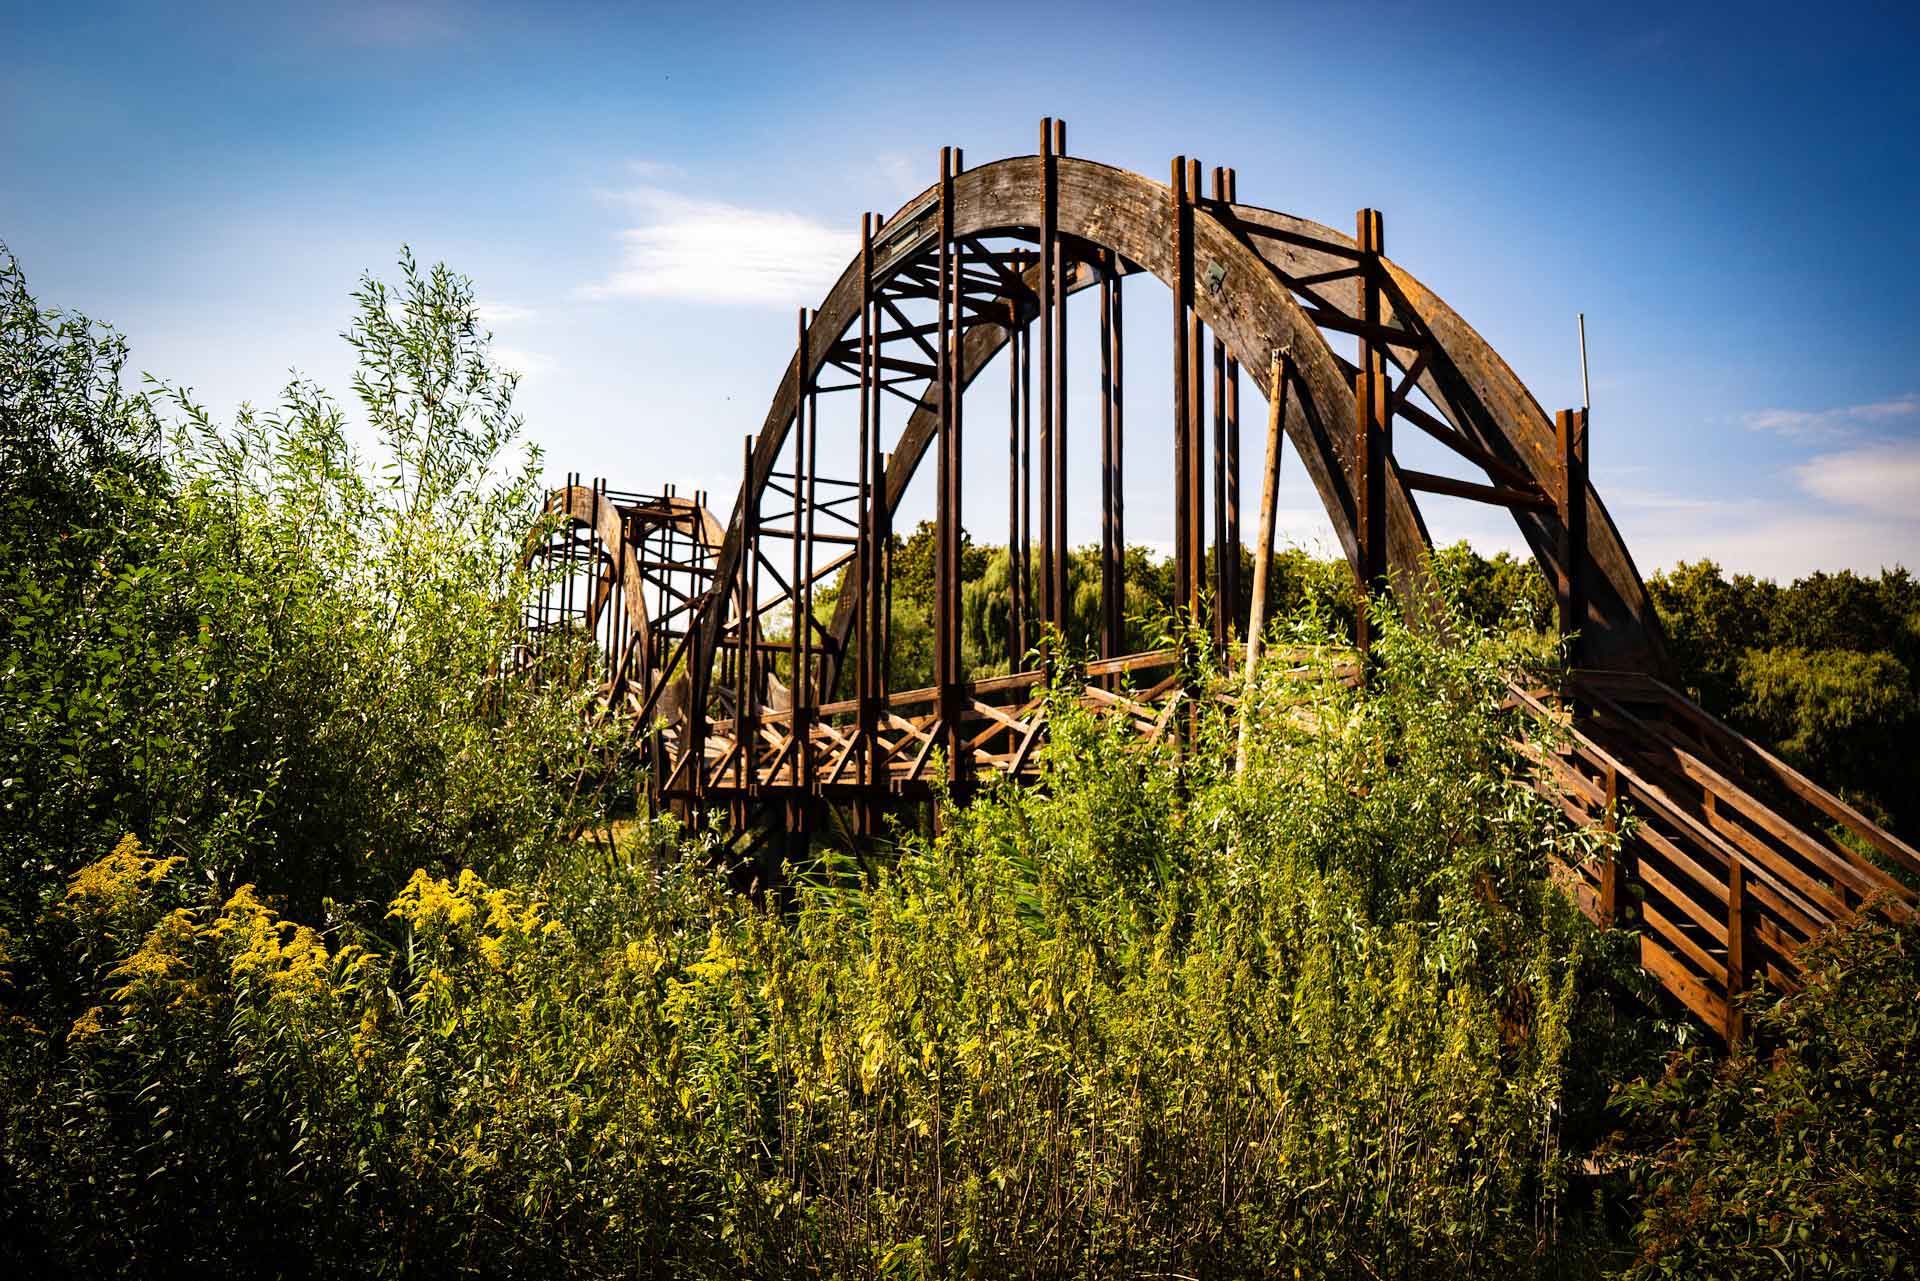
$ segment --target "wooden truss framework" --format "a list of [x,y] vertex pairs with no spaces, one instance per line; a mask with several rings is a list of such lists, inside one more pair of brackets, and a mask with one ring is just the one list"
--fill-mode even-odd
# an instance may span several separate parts
[[[523,662],[562,624],[588,629],[605,659],[607,705],[631,720],[652,801],[703,815],[724,801],[740,826],[754,811],[803,834],[824,804],[845,804],[860,832],[875,832],[886,806],[969,786],[986,773],[1033,777],[1046,728],[1047,637],[1068,619],[1068,455],[1098,422],[1100,530],[1098,650],[1081,697],[1135,726],[1143,743],[1181,734],[1189,655],[1174,649],[1124,654],[1124,284],[1153,275],[1171,292],[1175,608],[1231,662],[1240,582],[1240,367],[1266,370],[1278,352],[1280,419],[1361,583],[1423,607],[1430,543],[1416,494],[1506,507],[1555,591],[1560,626],[1583,669],[1577,751],[1539,763],[1540,776],[1583,822],[1615,823],[1620,799],[1670,817],[1645,824],[1647,917],[1647,966],[1695,1012],[1731,1030],[1730,997],[1755,973],[1794,974],[1791,958],[1812,930],[1864,902],[1857,855],[1814,834],[1839,803],[1824,793],[1803,827],[1747,793],[1707,790],[1706,813],[1683,812],[1671,780],[1721,766],[1670,764],[1668,726],[1705,723],[1661,694],[1653,721],[1625,710],[1668,674],[1657,618],[1619,533],[1587,477],[1587,412],[1547,415],[1505,363],[1458,315],[1386,255],[1381,214],[1360,209],[1353,235],[1239,201],[1235,172],[1176,157],[1167,184],[1067,155],[1064,123],[1042,121],[1039,152],[968,170],[958,149],[942,148],[937,182],[890,216],[862,215],[858,253],[816,309],[800,312],[794,353],[759,432],[743,442],[741,488],[724,530],[703,499],[621,493],[573,479],[550,502],[559,519],[536,551],[561,567],[529,616]],[[964,432],[988,396],[974,381],[1004,348],[1007,354],[1008,675],[974,676],[960,638]],[[931,486],[935,533],[932,684],[897,690],[890,670],[894,517],[912,485]],[[1097,406],[1069,413],[1069,299],[1089,293],[1099,330]],[[1753,844],[1769,839],[1845,881],[1844,890],[1789,898]],[[1474,475],[1454,476],[1400,466],[1392,443],[1401,422],[1447,447]],[[1619,913],[1620,873],[1575,869],[1584,907],[1602,917]],[[857,430],[822,463],[821,401],[850,400]],[[1697,764],[1761,751],[1725,730],[1714,746],[1674,747]],[[1867,842],[1920,870],[1920,856],[1868,823]],[[1722,893],[1720,914],[1672,879],[1687,870]],[[1751,900],[1756,918],[1784,923],[1745,945],[1738,905]],[[1361,617],[1358,654],[1330,669],[1348,680],[1364,670],[1371,629]],[[1537,692],[1515,689],[1515,704],[1543,717],[1563,714]],[[1780,776],[1770,765],[1761,793],[1780,795]],[[1303,677],[1331,671],[1296,654]]]

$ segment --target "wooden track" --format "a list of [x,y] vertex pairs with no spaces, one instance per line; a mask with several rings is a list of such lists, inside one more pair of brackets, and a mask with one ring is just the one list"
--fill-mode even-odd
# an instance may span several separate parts
[[[988,773],[1030,778],[1045,727],[1046,636],[1069,621],[1067,510],[1070,456],[1091,447],[1100,459],[1099,621],[1084,699],[1133,725],[1143,742],[1187,733],[1181,651],[1124,652],[1124,467],[1140,458],[1140,424],[1126,422],[1123,301],[1128,281],[1150,276],[1162,284],[1174,338],[1172,454],[1147,459],[1171,483],[1175,610],[1229,655],[1241,602],[1239,510],[1241,369],[1280,369],[1280,420],[1362,585],[1395,592],[1417,618],[1427,616],[1430,544],[1417,494],[1505,506],[1555,591],[1561,627],[1583,675],[1567,754],[1537,761],[1538,779],[1579,822],[1615,823],[1624,804],[1638,817],[1629,858],[1608,869],[1567,869],[1569,887],[1592,914],[1641,929],[1648,972],[1714,1028],[1738,1034],[1729,998],[1757,976],[1793,983],[1800,946],[1877,895],[1910,912],[1914,896],[1875,860],[1920,874],[1915,853],[1673,692],[1659,624],[1622,537],[1587,477],[1587,411],[1547,415],[1508,366],[1463,319],[1384,252],[1384,219],[1361,209],[1352,235],[1239,201],[1234,172],[1216,168],[1206,196],[1198,161],[1174,160],[1167,184],[1066,154],[1064,125],[1045,121],[1039,153],[966,169],[957,150],[943,149],[939,181],[886,218],[862,217],[860,251],[814,310],[800,312],[794,350],[758,433],[741,444],[741,487],[724,530],[701,496],[624,494],[571,479],[549,502],[554,522],[534,551],[559,566],[530,615],[526,656],[559,626],[586,629],[606,661],[607,706],[630,720],[651,801],[804,834],[826,805],[844,805],[859,832],[875,832],[884,808],[966,788]],[[961,521],[968,485],[964,431],[1005,405],[1007,546],[1017,548],[1000,671],[972,671],[962,634]],[[910,494],[933,497],[933,683],[892,689],[893,524]],[[1069,321],[1099,329],[1099,390],[1092,407],[1069,405]],[[1395,428],[1418,430],[1447,447],[1463,468],[1447,475],[1402,468],[1392,450]],[[1513,704],[1534,717],[1565,717],[1555,700],[1516,687]],[[822,401],[850,410],[854,423],[822,429]],[[989,367],[1008,371],[1006,398],[976,384]],[[1352,671],[1363,668],[1370,632],[1363,613]]]

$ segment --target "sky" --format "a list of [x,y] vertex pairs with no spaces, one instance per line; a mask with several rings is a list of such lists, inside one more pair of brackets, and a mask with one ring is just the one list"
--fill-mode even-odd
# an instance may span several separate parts
[[[1068,151],[1163,179],[1175,153],[1238,169],[1241,199],[1347,228],[1362,205],[1384,211],[1387,250],[1483,333],[1549,410],[1582,400],[1575,314],[1588,318],[1594,480],[1644,573],[1697,558],[1784,580],[1820,570],[1920,567],[1920,338],[1909,304],[1920,283],[1920,25],[1913,6],[1447,5],[756,6],[457,5],[411,0],[283,7],[0,3],[0,233],[42,301],[110,321],[128,336],[137,368],[188,388],[220,418],[244,401],[269,405],[293,370],[349,395],[351,292],[363,271],[391,277],[402,244],[473,278],[500,360],[522,373],[518,404],[554,478],[575,470],[633,489],[709,488],[724,509],[738,483],[741,437],[757,429],[793,346],[795,307],[814,304],[854,250],[860,211],[891,211],[933,179],[941,144],[964,146],[969,165],[1033,151],[1042,115],[1069,121]],[[1130,291],[1128,413],[1150,458],[1167,428],[1166,292]],[[1432,496],[1422,504],[1436,538],[1518,548],[1504,513]],[[1166,468],[1134,464],[1129,474],[1129,534],[1152,544],[1166,540]],[[1325,549],[1327,524],[1296,466],[1283,470],[1282,537]],[[1090,494],[1094,421],[1079,410],[1074,494]],[[1005,528],[986,483],[968,492],[970,527]],[[1070,537],[1097,539],[1097,504],[1074,502]]]

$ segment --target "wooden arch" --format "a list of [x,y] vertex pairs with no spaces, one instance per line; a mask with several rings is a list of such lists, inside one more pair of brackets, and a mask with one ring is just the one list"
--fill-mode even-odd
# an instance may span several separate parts
[[[1181,199],[1174,186],[1088,160],[1043,154],[997,161],[953,176],[946,202],[949,243],[995,236],[1042,237],[1049,226],[1083,263],[1096,250],[1112,255],[1122,271],[1150,273],[1182,297],[1240,365],[1260,371],[1275,348],[1291,353],[1284,431],[1306,467],[1350,562],[1365,577],[1357,477],[1355,366],[1334,352],[1322,329],[1358,334],[1440,411],[1432,415],[1400,396],[1396,411],[1485,471],[1486,483],[1416,473],[1385,459],[1385,569],[1397,588],[1417,599],[1426,579],[1430,544],[1414,488],[1507,504],[1549,582],[1571,572],[1586,585],[1577,625],[1585,665],[1662,675],[1667,667],[1657,618],[1620,533],[1590,484],[1583,486],[1588,525],[1582,565],[1566,564],[1567,532],[1551,498],[1566,482],[1554,426],[1511,369],[1465,321],[1407,271],[1349,236],[1287,214],[1220,199]],[[815,386],[858,325],[863,303],[863,265],[858,258],[840,276],[808,323],[804,340],[782,378],[752,449],[746,503],[757,505],[766,493],[806,390]],[[943,184],[937,183],[884,221],[873,238],[870,280],[877,281],[940,253]],[[899,436],[880,492],[889,514],[897,507],[939,433],[938,387],[932,382]],[[1007,327],[972,323],[959,344],[958,375],[967,386],[1008,342]],[[739,571],[742,530],[737,510],[716,564],[718,582]],[[1366,316],[1368,258],[1378,264],[1377,315]],[[714,645],[725,625],[720,612],[703,616],[704,643]],[[833,621],[835,640],[844,644],[853,613],[850,600]],[[1016,316],[1022,303],[1015,289],[1005,301]],[[1081,271],[1068,290],[1094,283]]]

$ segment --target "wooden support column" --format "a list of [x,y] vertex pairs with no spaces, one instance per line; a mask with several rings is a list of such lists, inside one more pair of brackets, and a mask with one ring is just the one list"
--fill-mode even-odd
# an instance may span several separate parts
[[1032,621],[1035,615],[1035,606],[1032,528],[1033,485],[1032,464],[1033,429],[1032,412],[1032,330],[1030,325],[1022,325],[1018,354],[1020,386],[1019,528],[1017,573],[1020,581],[1022,661],[1032,641]]
[[1556,496],[1560,519],[1556,589],[1559,628],[1571,667],[1579,664],[1581,646],[1578,635],[1587,625],[1586,563],[1588,558],[1586,492],[1588,479],[1587,410],[1560,410],[1556,415],[1556,439],[1561,483]]
[[1748,940],[1747,901],[1744,866],[1736,859],[1728,866],[1725,975],[1726,1009],[1725,1037],[1730,1045],[1737,1045],[1745,1038],[1745,1014],[1740,1007],[1740,998],[1746,989],[1748,976],[1747,945]]
[[[1226,437],[1225,477],[1227,586],[1222,606],[1228,621],[1228,632],[1230,639],[1239,619],[1244,597],[1241,563],[1240,492],[1240,364],[1229,354],[1226,361],[1226,382],[1220,397],[1224,402]],[[1225,172],[1224,202],[1230,205],[1237,201],[1237,173],[1229,167]]]
[[1386,459],[1389,446],[1385,436],[1385,353],[1366,331],[1378,328],[1380,315],[1379,256],[1382,251],[1382,221],[1377,211],[1362,208],[1356,216],[1356,238],[1360,251],[1357,312],[1362,328],[1354,386],[1355,400],[1354,488],[1356,511],[1355,531],[1359,547],[1358,575],[1361,592],[1356,618],[1356,640],[1364,660],[1370,653],[1372,638],[1372,594],[1383,588],[1387,564]]
[[859,375],[855,557],[857,575],[849,585],[856,593],[855,628],[858,657],[856,668],[856,717],[854,750],[860,793],[854,804],[856,833],[872,836],[878,821],[871,794],[876,763],[875,738],[874,648],[879,639],[872,625],[872,604],[877,577],[872,517],[874,484],[871,469],[873,403],[879,399],[877,350],[874,343],[873,216],[864,213],[861,226],[860,275]]
[[[1237,563],[1237,550],[1228,545],[1227,365],[1225,343],[1216,331],[1212,346],[1213,405],[1212,424],[1213,511],[1212,530],[1214,553],[1212,631],[1216,652],[1224,658],[1235,628],[1234,616],[1231,611],[1229,561]],[[1226,170],[1216,165],[1212,171],[1212,193],[1218,216],[1226,200]]]
[[1010,310],[1007,349],[1009,409],[1008,432],[1008,518],[1007,535],[1009,620],[1006,647],[1009,673],[1019,671],[1025,650],[1025,622],[1023,610],[1021,564],[1022,445],[1021,430],[1021,351],[1025,344],[1025,330],[1019,319],[1018,300],[1009,299]]
[[[1598,903],[1600,923],[1605,929],[1617,928],[1620,921],[1621,866],[1618,852],[1610,848],[1605,853],[1601,864]],[[1603,829],[1610,839],[1616,838],[1619,830],[1618,817],[1618,776],[1615,768],[1609,764],[1605,771]]]
[[1191,297],[1192,253],[1192,226],[1187,183],[1187,163],[1184,157],[1174,157],[1171,168],[1172,232],[1174,241],[1172,258],[1173,334],[1172,361],[1174,460],[1175,583],[1173,604],[1176,617],[1183,626],[1190,622],[1193,603],[1190,588],[1195,550],[1191,544],[1190,496],[1190,393],[1192,377],[1188,338],[1187,311]]
[[942,194],[943,238],[948,245],[948,310],[952,332],[945,345],[945,390],[942,397],[947,485],[947,514],[945,548],[945,629],[948,634],[947,667],[941,678],[941,713],[945,730],[949,780],[958,786],[970,776],[971,756],[966,743],[961,695],[966,668],[962,623],[964,486],[963,445],[965,303],[964,298],[964,248],[954,237],[954,181],[964,164],[960,150],[954,150]]
[[[802,594],[795,608],[801,610],[801,666],[793,687],[793,702],[802,712],[794,727],[800,743],[794,748],[802,784],[809,794],[817,788],[814,766],[814,715],[820,704],[820,680],[814,652],[814,513],[820,504],[820,395],[811,377],[807,377],[804,404],[806,411],[806,527],[795,530],[804,541],[804,578],[795,578],[794,591]],[[801,317],[802,332],[809,332],[817,313]],[[794,492],[801,492],[799,481],[795,479]]]
[[1197,626],[1208,580],[1206,565],[1208,542],[1206,486],[1206,331],[1197,307],[1195,275],[1199,269],[1194,250],[1194,205],[1201,197],[1202,164],[1198,159],[1188,161],[1186,242],[1187,256],[1185,283],[1189,329],[1188,354],[1192,382],[1188,413],[1189,434],[1188,460],[1190,492],[1186,506],[1189,518],[1190,574],[1188,593],[1193,621]]
[[1110,250],[1103,256],[1100,292],[1101,324],[1102,415],[1102,546],[1101,551],[1102,657],[1118,657],[1123,651],[1125,576],[1122,369],[1123,346],[1121,299],[1122,280],[1117,256]]
[[1053,415],[1054,456],[1052,462],[1054,528],[1051,535],[1054,580],[1052,588],[1056,625],[1065,629],[1071,621],[1072,602],[1069,581],[1070,554],[1067,530],[1069,429],[1068,338],[1068,279],[1071,267],[1064,242],[1059,240],[1057,224],[1058,192],[1058,159],[1066,153],[1066,122],[1054,120],[1053,161],[1048,200],[1054,224],[1053,318],[1055,331],[1053,345],[1055,366],[1052,378],[1056,403]]
[[757,579],[758,505],[753,473],[753,435],[743,436],[743,480],[740,502],[741,552],[737,577],[739,634],[735,655],[735,786],[743,791],[753,784],[756,740],[754,711],[757,698],[754,680],[757,656],[754,585]]
[[1057,158],[1054,148],[1054,121],[1048,117],[1041,122],[1042,196],[1039,285],[1040,309],[1040,514],[1040,619],[1043,624],[1058,624],[1060,605],[1055,593],[1053,530],[1055,401],[1056,341],[1055,337],[1057,250]]

